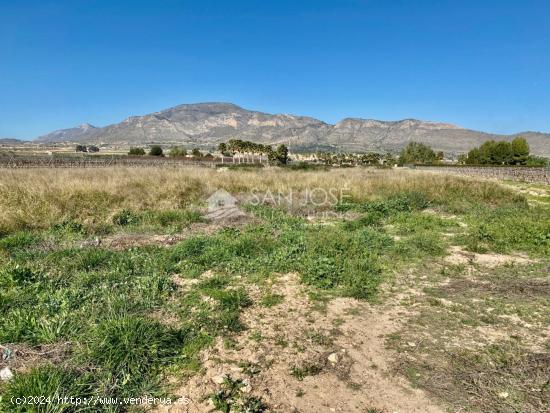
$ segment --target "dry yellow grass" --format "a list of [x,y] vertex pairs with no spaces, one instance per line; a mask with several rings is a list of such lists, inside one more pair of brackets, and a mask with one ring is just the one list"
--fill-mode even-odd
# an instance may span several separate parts
[[294,171],[277,168],[258,170],[218,170],[202,167],[193,167],[173,169],[153,168],[117,168],[95,169],[48,169],[4,170],[0,171],[0,234],[22,229],[45,228],[67,219],[77,220],[90,228],[105,222],[116,212],[124,208],[135,210],[161,210],[186,208],[192,205],[198,206],[214,191],[222,187],[233,194],[244,193],[253,190],[287,193],[291,191],[298,192],[320,188],[328,190],[346,188],[346,193],[356,200],[363,200],[381,197],[404,191],[420,191],[433,201],[443,204],[466,202],[470,200],[497,203],[511,201],[514,196],[511,191],[489,182],[477,182],[470,179],[413,171],[377,170],[360,168],[338,169],[327,171]]

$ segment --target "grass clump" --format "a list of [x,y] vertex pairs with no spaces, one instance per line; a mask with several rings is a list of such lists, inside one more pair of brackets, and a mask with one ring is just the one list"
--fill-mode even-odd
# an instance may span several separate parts
[[[78,412],[79,408],[64,401],[64,397],[92,397],[95,392],[92,373],[83,374],[74,370],[52,365],[44,365],[34,368],[24,375],[17,375],[5,386],[0,402],[0,411],[11,412],[27,412],[31,411],[58,412]],[[23,398],[30,398],[31,397],[38,399],[43,398],[44,404],[18,404],[12,403],[12,399]]]
[[156,321],[133,315],[115,316],[99,323],[84,339],[80,349],[75,357],[85,363],[96,367],[96,377],[100,377],[102,388],[116,387],[120,382],[124,386],[116,392],[118,396],[129,397],[151,390],[151,386],[154,385],[161,368],[169,363],[176,363],[185,342],[185,332],[167,327]]
[[20,231],[0,239],[0,251],[13,252],[20,250],[26,249],[36,244],[41,241],[42,237],[36,233],[29,231]]

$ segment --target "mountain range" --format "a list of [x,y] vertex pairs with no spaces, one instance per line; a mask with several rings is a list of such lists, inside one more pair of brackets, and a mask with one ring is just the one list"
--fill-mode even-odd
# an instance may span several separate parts
[[271,114],[248,110],[231,103],[199,103],[181,105],[146,115],[129,117],[121,122],[103,127],[97,127],[86,123],[73,128],[58,130],[36,138],[36,143],[69,142],[93,144],[140,145],[155,143],[184,145],[188,147],[212,148],[225,141],[234,138],[267,144],[286,143],[292,151],[310,151],[321,150],[358,152],[362,151],[397,152],[412,141],[425,143],[437,151],[444,151],[448,156],[462,153],[491,139],[510,141],[519,135],[526,138],[533,154],[550,157],[550,134],[535,132],[523,132],[511,135],[499,135],[466,129],[451,124],[408,119],[396,121],[385,121],[355,118],[346,118],[333,125],[311,117],[285,114]]

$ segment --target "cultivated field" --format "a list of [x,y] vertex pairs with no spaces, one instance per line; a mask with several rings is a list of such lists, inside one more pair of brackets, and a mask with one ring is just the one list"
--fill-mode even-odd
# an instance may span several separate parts
[[[492,412],[550,412],[550,187],[543,184],[498,183],[430,172],[357,168],[294,170],[287,168],[211,168],[190,166],[179,168],[20,169],[0,171],[0,412],[146,411],[175,412]],[[140,406],[130,398],[157,397]],[[80,405],[63,397],[80,397]]]

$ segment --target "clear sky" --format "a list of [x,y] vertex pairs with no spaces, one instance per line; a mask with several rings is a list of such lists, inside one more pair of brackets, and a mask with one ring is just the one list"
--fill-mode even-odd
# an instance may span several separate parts
[[121,121],[129,115],[145,114],[183,103],[226,100],[254,110],[310,115],[331,123],[346,116],[390,120],[405,118],[444,121],[475,129],[501,133],[535,130],[550,132],[550,0],[463,0],[336,0],[162,1],[44,0],[32,1],[0,0],[0,137],[33,138],[41,134],[87,122],[100,126]]

